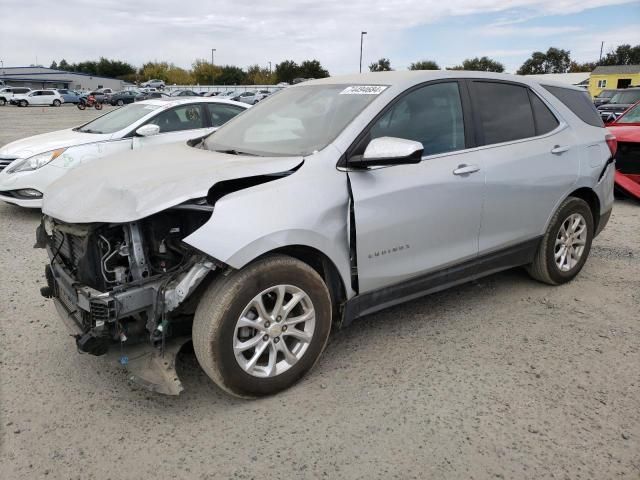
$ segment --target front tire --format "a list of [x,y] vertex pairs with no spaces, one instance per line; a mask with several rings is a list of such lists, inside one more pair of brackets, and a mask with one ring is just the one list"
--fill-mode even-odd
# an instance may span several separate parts
[[124,101],[121,99],[120,98],[117,102],[117,107],[118,105],[120,107],[124,105]]
[[7,102],[6,99],[2,98],[0,98],[0,106],[5,106]]
[[530,275],[537,280],[552,285],[559,285],[571,281],[581,271],[589,255],[594,233],[594,224],[593,215],[589,206],[584,200],[574,197],[569,197],[560,206],[550,221],[549,226],[541,242],[533,262],[527,269]]
[[28,106],[28,102],[26,100],[23,100],[19,101],[18,105],[22,107],[26,107]]
[[57,100],[57,99],[53,101],[53,106],[56,107],[60,107],[61,105],[61,104],[60,100]]
[[100,103],[95,103],[95,109],[97,110],[101,110],[103,107],[104,106]]
[[233,395],[241,397],[254,397],[274,394],[291,386],[315,365],[327,342],[331,327],[331,300],[326,286],[318,273],[306,264],[294,258],[279,255],[264,258],[227,276],[220,276],[210,285],[200,300],[194,318],[192,335],[195,354],[204,371],[219,387]]

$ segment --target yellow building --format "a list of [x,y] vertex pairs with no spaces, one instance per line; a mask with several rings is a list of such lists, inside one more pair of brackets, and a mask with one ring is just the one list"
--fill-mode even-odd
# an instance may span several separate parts
[[589,78],[589,85],[588,90],[592,97],[597,96],[602,90],[607,89],[627,88],[631,86],[640,86],[640,65],[619,65],[615,66],[598,66],[591,74]]

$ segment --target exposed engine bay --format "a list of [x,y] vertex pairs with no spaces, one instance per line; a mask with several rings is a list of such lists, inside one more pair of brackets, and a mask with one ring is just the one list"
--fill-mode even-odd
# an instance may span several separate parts
[[45,216],[38,230],[36,247],[47,248],[51,262],[46,268],[47,287],[42,288],[43,296],[54,299],[57,309],[75,336],[78,351],[95,355],[113,354],[135,374],[131,378],[156,391],[176,394],[183,389],[173,369],[175,355],[180,346],[189,338],[197,297],[194,293],[210,272],[224,267],[181,240],[199,228],[210,218],[212,210],[204,201],[178,206],[135,222],[120,224],[67,224]]

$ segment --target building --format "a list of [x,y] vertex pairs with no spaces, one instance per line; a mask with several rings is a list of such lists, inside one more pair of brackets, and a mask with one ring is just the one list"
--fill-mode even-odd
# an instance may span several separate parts
[[615,66],[599,66],[591,73],[589,81],[589,93],[594,97],[598,95],[602,90],[607,89],[626,88],[632,86],[640,86],[640,65],[617,65]]
[[0,69],[0,78],[7,86],[28,87],[32,89],[51,88],[68,88],[78,90],[94,90],[100,88],[110,88],[114,90],[122,90],[124,85],[124,81],[106,77],[101,77],[82,73],[70,72],[42,67],[5,67]]

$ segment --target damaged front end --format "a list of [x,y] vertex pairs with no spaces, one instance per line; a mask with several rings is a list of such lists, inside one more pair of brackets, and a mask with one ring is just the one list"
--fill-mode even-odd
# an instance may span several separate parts
[[175,370],[175,357],[183,344],[190,339],[192,319],[197,304],[198,288],[210,273],[224,267],[181,240],[203,225],[211,216],[212,208],[205,203],[190,202],[134,222],[115,224],[100,223],[88,224],[70,224],[45,216],[37,231],[37,247],[47,249],[51,261],[46,267],[47,286],[41,289],[43,296],[53,299],[58,312],[76,340],[79,352],[112,357],[129,370],[131,380],[159,393],[178,395],[183,389]]

